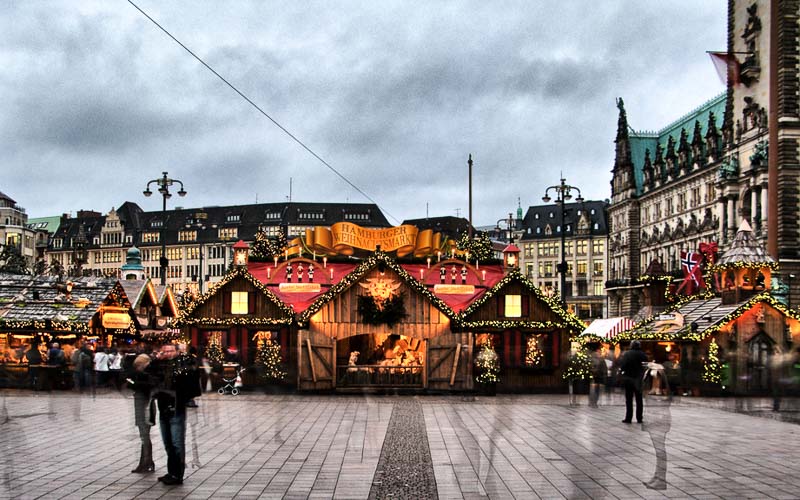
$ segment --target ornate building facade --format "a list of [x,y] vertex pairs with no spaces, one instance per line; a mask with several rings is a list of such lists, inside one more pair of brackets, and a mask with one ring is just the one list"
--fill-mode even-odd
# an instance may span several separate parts
[[366,227],[382,228],[391,226],[377,205],[349,203],[303,203],[293,202],[211,207],[145,212],[136,203],[126,202],[104,215],[93,211],[79,211],[76,217],[64,217],[50,242],[46,255],[47,263],[61,267],[67,274],[118,277],[128,249],[135,244],[139,248],[146,278],[159,279],[161,272],[162,240],[165,244],[168,262],[166,282],[180,292],[187,288],[201,292],[208,289],[208,285],[221,280],[232,261],[232,245],[240,239],[252,243],[259,228],[269,236],[277,236],[282,230],[291,238],[305,233],[306,229],[331,225],[338,222],[354,222]]
[[[609,315],[635,316],[643,304],[639,279],[649,265],[656,261],[668,272],[680,276],[680,251],[697,251],[699,242],[717,242],[722,251],[729,246],[741,222],[747,219],[760,242],[774,241],[782,275],[789,277],[800,272],[800,225],[800,79],[797,74],[800,48],[799,0],[748,1],[728,0],[728,90],[658,132],[637,132],[630,129],[624,104],[620,98],[615,162],[612,172],[612,198],[609,210]],[[769,151],[776,151],[775,179],[770,183]],[[770,122],[774,123],[772,134],[778,144],[769,147]],[[778,204],[770,222],[770,201]],[[767,228],[774,227],[775,232],[770,239]],[[778,11],[769,12],[772,4]],[[794,289],[800,284],[789,282]]]

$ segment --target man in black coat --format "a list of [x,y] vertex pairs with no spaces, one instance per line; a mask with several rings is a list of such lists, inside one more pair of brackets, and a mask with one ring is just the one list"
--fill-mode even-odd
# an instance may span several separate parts
[[642,423],[643,419],[642,382],[645,368],[644,364],[648,362],[647,356],[641,349],[641,345],[638,340],[634,340],[631,344],[630,349],[622,356],[619,369],[625,389],[626,413],[623,423],[631,423],[633,414],[633,398],[636,397],[636,418],[637,422]]
[[190,356],[178,353],[177,345],[172,344],[164,344],[155,359],[148,369],[159,383],[154,389],[154,396],[157,402],[161,433],[167,456],[167,474],[157,479],[166,485],[182,484],[185,470],[185,459],[186,403],[191,399],[200,395],[199,377],[196,364]]

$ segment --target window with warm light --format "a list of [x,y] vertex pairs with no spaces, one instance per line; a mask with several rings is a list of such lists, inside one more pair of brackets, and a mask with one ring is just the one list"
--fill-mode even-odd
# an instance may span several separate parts
[[504,317],[522,317],[522,304],[521,295],[505,295],[505,300]]
[[218,237],[221,239],[232,239],[238,237],[238,227],[225,227],[218,229]]
[[248,292],[234,291],[231,294],[231,314],[248,314]]

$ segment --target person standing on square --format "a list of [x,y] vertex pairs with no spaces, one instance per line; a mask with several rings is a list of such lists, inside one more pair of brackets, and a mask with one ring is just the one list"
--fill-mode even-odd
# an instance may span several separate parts
[[634,396],[636,401],[636,419],[640,424],[643,420],[642,380],[644,373],[644,364],[648,361],[647,356],[641,349],[641,344],[637,339],[631,342],[630,349],[623,355],[620,364],[620,374],[622,378],[625,390],[626,410],[625,419],[621,422],[626,423],[631,423],[633,415],[633,402]]

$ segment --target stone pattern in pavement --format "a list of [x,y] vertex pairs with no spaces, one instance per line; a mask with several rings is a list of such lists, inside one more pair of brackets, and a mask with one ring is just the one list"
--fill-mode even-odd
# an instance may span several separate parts
[[[155,447],[156,474],[141,476],[129,472],[138,463],[138,436],[133,423],[133,402],[129,393],[99,393],[94,397],[68,393],[36,394],[28,391],[0,390],[0,498],[57,498],[80,499],[136,498],[328,498],[361,499],[369,497],[388,429],[415,437],[415,432],[426,432],[438,498],[687,498],[798,499],[800,488],[800,425],[740,414],[677,399],[670,408],[672,425],[666,437],[668,489],[661,491],[647,490],[641,482],[649,480],[655,467],[654,449],[648,433],[641,426],[620,424],[624,409],[620,395],[601,400],[600,408],[589,408],[583,395],[578,406],[570,406],[566,395],[532,395],[465,398],[458,396],[330,396],[282,395],[202,396],[199,408],[190,412],[187,436],[187,475],[184,485],[168,487],[155,481],[165,470],[165,457],[156,428],[151,432]],[[416,404],[425,425],[390,424],[395,406],[399,415]],[[645,407],[645,421],[654,414]]]
[[437,490],[421,405],[417,398],[399,399],[395,404],[369,496],[370,499],[402,498],[411,499],[437,499]]

